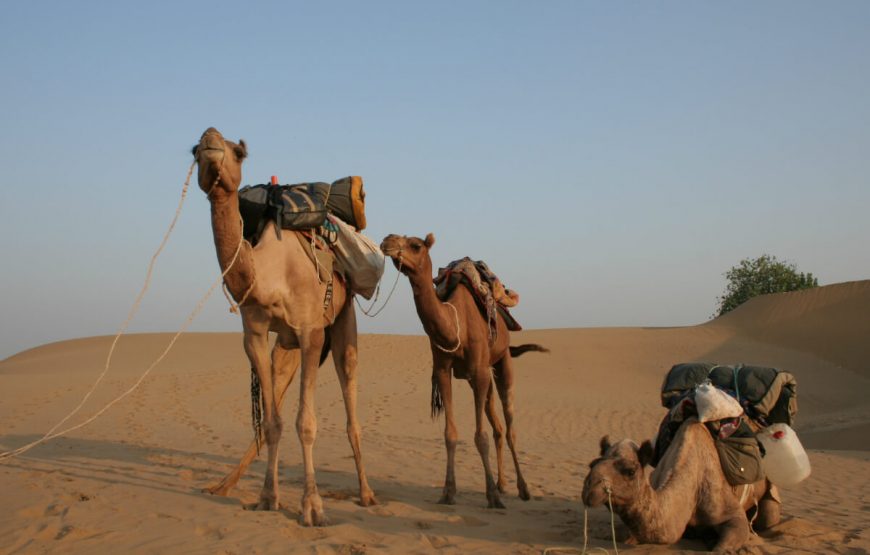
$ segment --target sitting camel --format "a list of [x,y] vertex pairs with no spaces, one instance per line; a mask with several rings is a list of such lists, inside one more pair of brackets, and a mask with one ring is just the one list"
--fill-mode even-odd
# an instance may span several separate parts
[[[301,520],[306,526],[327,524],[315,478],[313,450],[317,429],[314,401],[317,370],[330,345],[346,409],[348,435],[358,474],[361,506],[369,506],[377,502],[366,478],[360,446],[360,427],[356,414],[357,327],[351,294],[340,279],[335,279],[331,295],[327,295],[328,284],[320,280],[301,242],[288,231],[282,240],[276,235],[273,222],[269,222],[255,248],[243,238],[238,192],[242,174],[241,167],[247,153],[245,142],[228,142],[215,128],[208,128],[192,151],[198,165],[198,182],[210,203],[214,242],[227,289],[240,306],[244,336],[244,349],[262,388],[263,416],[262,434],[268,450],[267,472],[257,508],[265,510],[278,510],[278,446],[283,427],[280,410],[287,389],[294,377],[301,360],[300,398],[296,424],[304,462],[304,485]],[[239,479],[256,454],[258,445],[256,437],[235,470],[209,491],[224,495]],[[275,332],[277,337],[270,355],[269,332]]]
[[[457,436],[452,403],[451,377],[468,380],[474,395],[476,420],[475,443],[483,462],[486,482],[486,495],[489,508],[505,508],[498,495],[506,490],[502,467],[504,431],[496,413],[493,391],[493,377],[502,404],[507,432],[507,440],[515,465],[519,497],[524,500],[530,499],[528,488],[522,475],[516,449],[516,434],[513,423],[513,372],[511,358],[528,351],[548,351],[539,345],[529,344],[513,347],[509,346],[509,332],[501,314],[497,316],[497,332],[491,338],[487,322],[468,289],[463,286],[457,286],[445,303],[437,297],[432,277],[432,264],[429,252],[434,243],[434,237],[430,232],[425,239],[390,235],[382,241],[381,250],[393,260],[398,270],[409,278],[418,315],[429,338],[433,357],[432,394],[432,415],[437,415],[443,407],[446,413],[445,434],[447,465],[445,484],[439,503],[454,504],[456,491],[454,466]],[[483,426],[484,411],[492,426],[497,455],[498,481],[493,480],[489,458],[488,439]]]
[[671,544],[678,541],[689,526],[700,528],[714,528],[719,536],[715,551],[737,550],[746,543],[751,533],[746,511],[756,507],[753,525],[760,530],[778,524],[780,517],[780,504],[770,483],[765,479],[743,486],[731,486],[725,478],[711,434],[696,418],[690,418],[682,425],[656,468],[648,474],[646,468],[653,458],[654,450],[650,441],[646,441],[639,447],[630,439],[611,444],[606,436],[601,439],[601,457],[592,461],[582,494],[583,503],[588,507],[597,507],[609,502],[632,533],[627,543]]

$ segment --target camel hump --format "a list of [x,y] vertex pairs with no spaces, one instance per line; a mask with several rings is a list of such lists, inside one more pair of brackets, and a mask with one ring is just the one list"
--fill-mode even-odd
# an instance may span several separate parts
[[549,350],[541,345],[537,344],[524,344],[517,346],[509,346],[511,358],[515,358],[518,357],[525,353],[530,351],[547,353],[551,352]]

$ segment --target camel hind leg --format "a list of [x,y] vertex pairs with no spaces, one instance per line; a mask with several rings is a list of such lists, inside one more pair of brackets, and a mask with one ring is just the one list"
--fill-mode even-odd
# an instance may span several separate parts
[[495,388],[491,380],[486,402],[486,416],[489,421],[493,431],[493,437],[496,450],[497,472],[497,488],[500,493],[506,493],[506,481],[504,475],[503,462],[504,440],[504,427],[499,418],[496,410],[495,399],[496,395]]
[[474,441],[481,458],[484,467],[486,488],[486,495],[488,503],[488,508],[506,508],[500,499],[496,483],[493,478],[489,456],[489,441],[483,423],[484,414],[486,410],[487,397],[490,393],[492,385],[491,375],[488,369],[471,372],[473,377],[470,381],[473,391],[475,407],[475,432]]
[[[277,410],[280,412],[287,389],[294,378],[299,365],[300,357],[300,350],[296,347],[284,348],[279,339],[272,350],[273,390],[277,403]],[[258,454],[259,450],[258,443],[262,443],[264,439],[261,431],[260,437],[252,440],[237,466],[219,482],[204,488],[203,492],[221,496],[226,496],[246,472],[248,467]]]
[[781,500],[776,486],[766,481],[766,488],[763,496],[759,499],[755,513],[750,519],[752,527],[757,530],[766,530],[778,524],[781,520]]
[[360,437],[361,433],[356,411],[357,393],[357,344],[356,319],[352,302],[348,301],[336,320],[332,328],[332,350],[335,367],[341,387],[347,418],[347,434],[352,450],[358,475],[360,494],[360,506],[369,506],[377,504],[377,500],[368,483],[362,457]]
[[494,375],[496,387],[502,404],[505,421],[507,441],[513,460],[517,477],[518,494],[521,499],[526,501],[530,499],[530,494],[522,473],[517,452],[517,440],[514,425],[513,386],[513,368],[510,356],[506,356],[495,364],[495,371]]

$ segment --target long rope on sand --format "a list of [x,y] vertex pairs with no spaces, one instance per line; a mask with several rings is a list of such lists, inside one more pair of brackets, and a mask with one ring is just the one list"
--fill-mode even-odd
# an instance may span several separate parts
[[124,333],[138,310],[144,296],[150,285],[154,266],[158,257],[164,248],[176,224],[186,197],[190,181],[196,162],[194,161],[189,169],[175,215],[157,250],[151,258],[144,283],[128,314],[127,318],[120,327],[113,340],[102,372],[78,405],[39,439],[13,450],[0,453],[0,461],[7,460],[24,453],[42,443],[81,428],[93,421],[135,390],[147,376],[165,357],[174,345],[178,338],[189,326],[202,309],[210,296],[221,283],[238,258],[243,243],[241,239],[231,262],[197,304],[185,322],[171,340],[163,352],[143,373],[133,386],[110,402],[96,413],[81,423],[58,432],[57,430],[81,409],[107,374],[117,342]]

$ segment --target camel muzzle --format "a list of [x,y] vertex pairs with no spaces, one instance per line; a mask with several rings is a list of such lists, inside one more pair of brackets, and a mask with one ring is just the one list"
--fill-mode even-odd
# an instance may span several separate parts
[[221,134],[213,128],[209,128],[202,136],[197,151],[197,159],[202,162],[206,161],[212,163],[221,162],[225,154],[225,142]]

